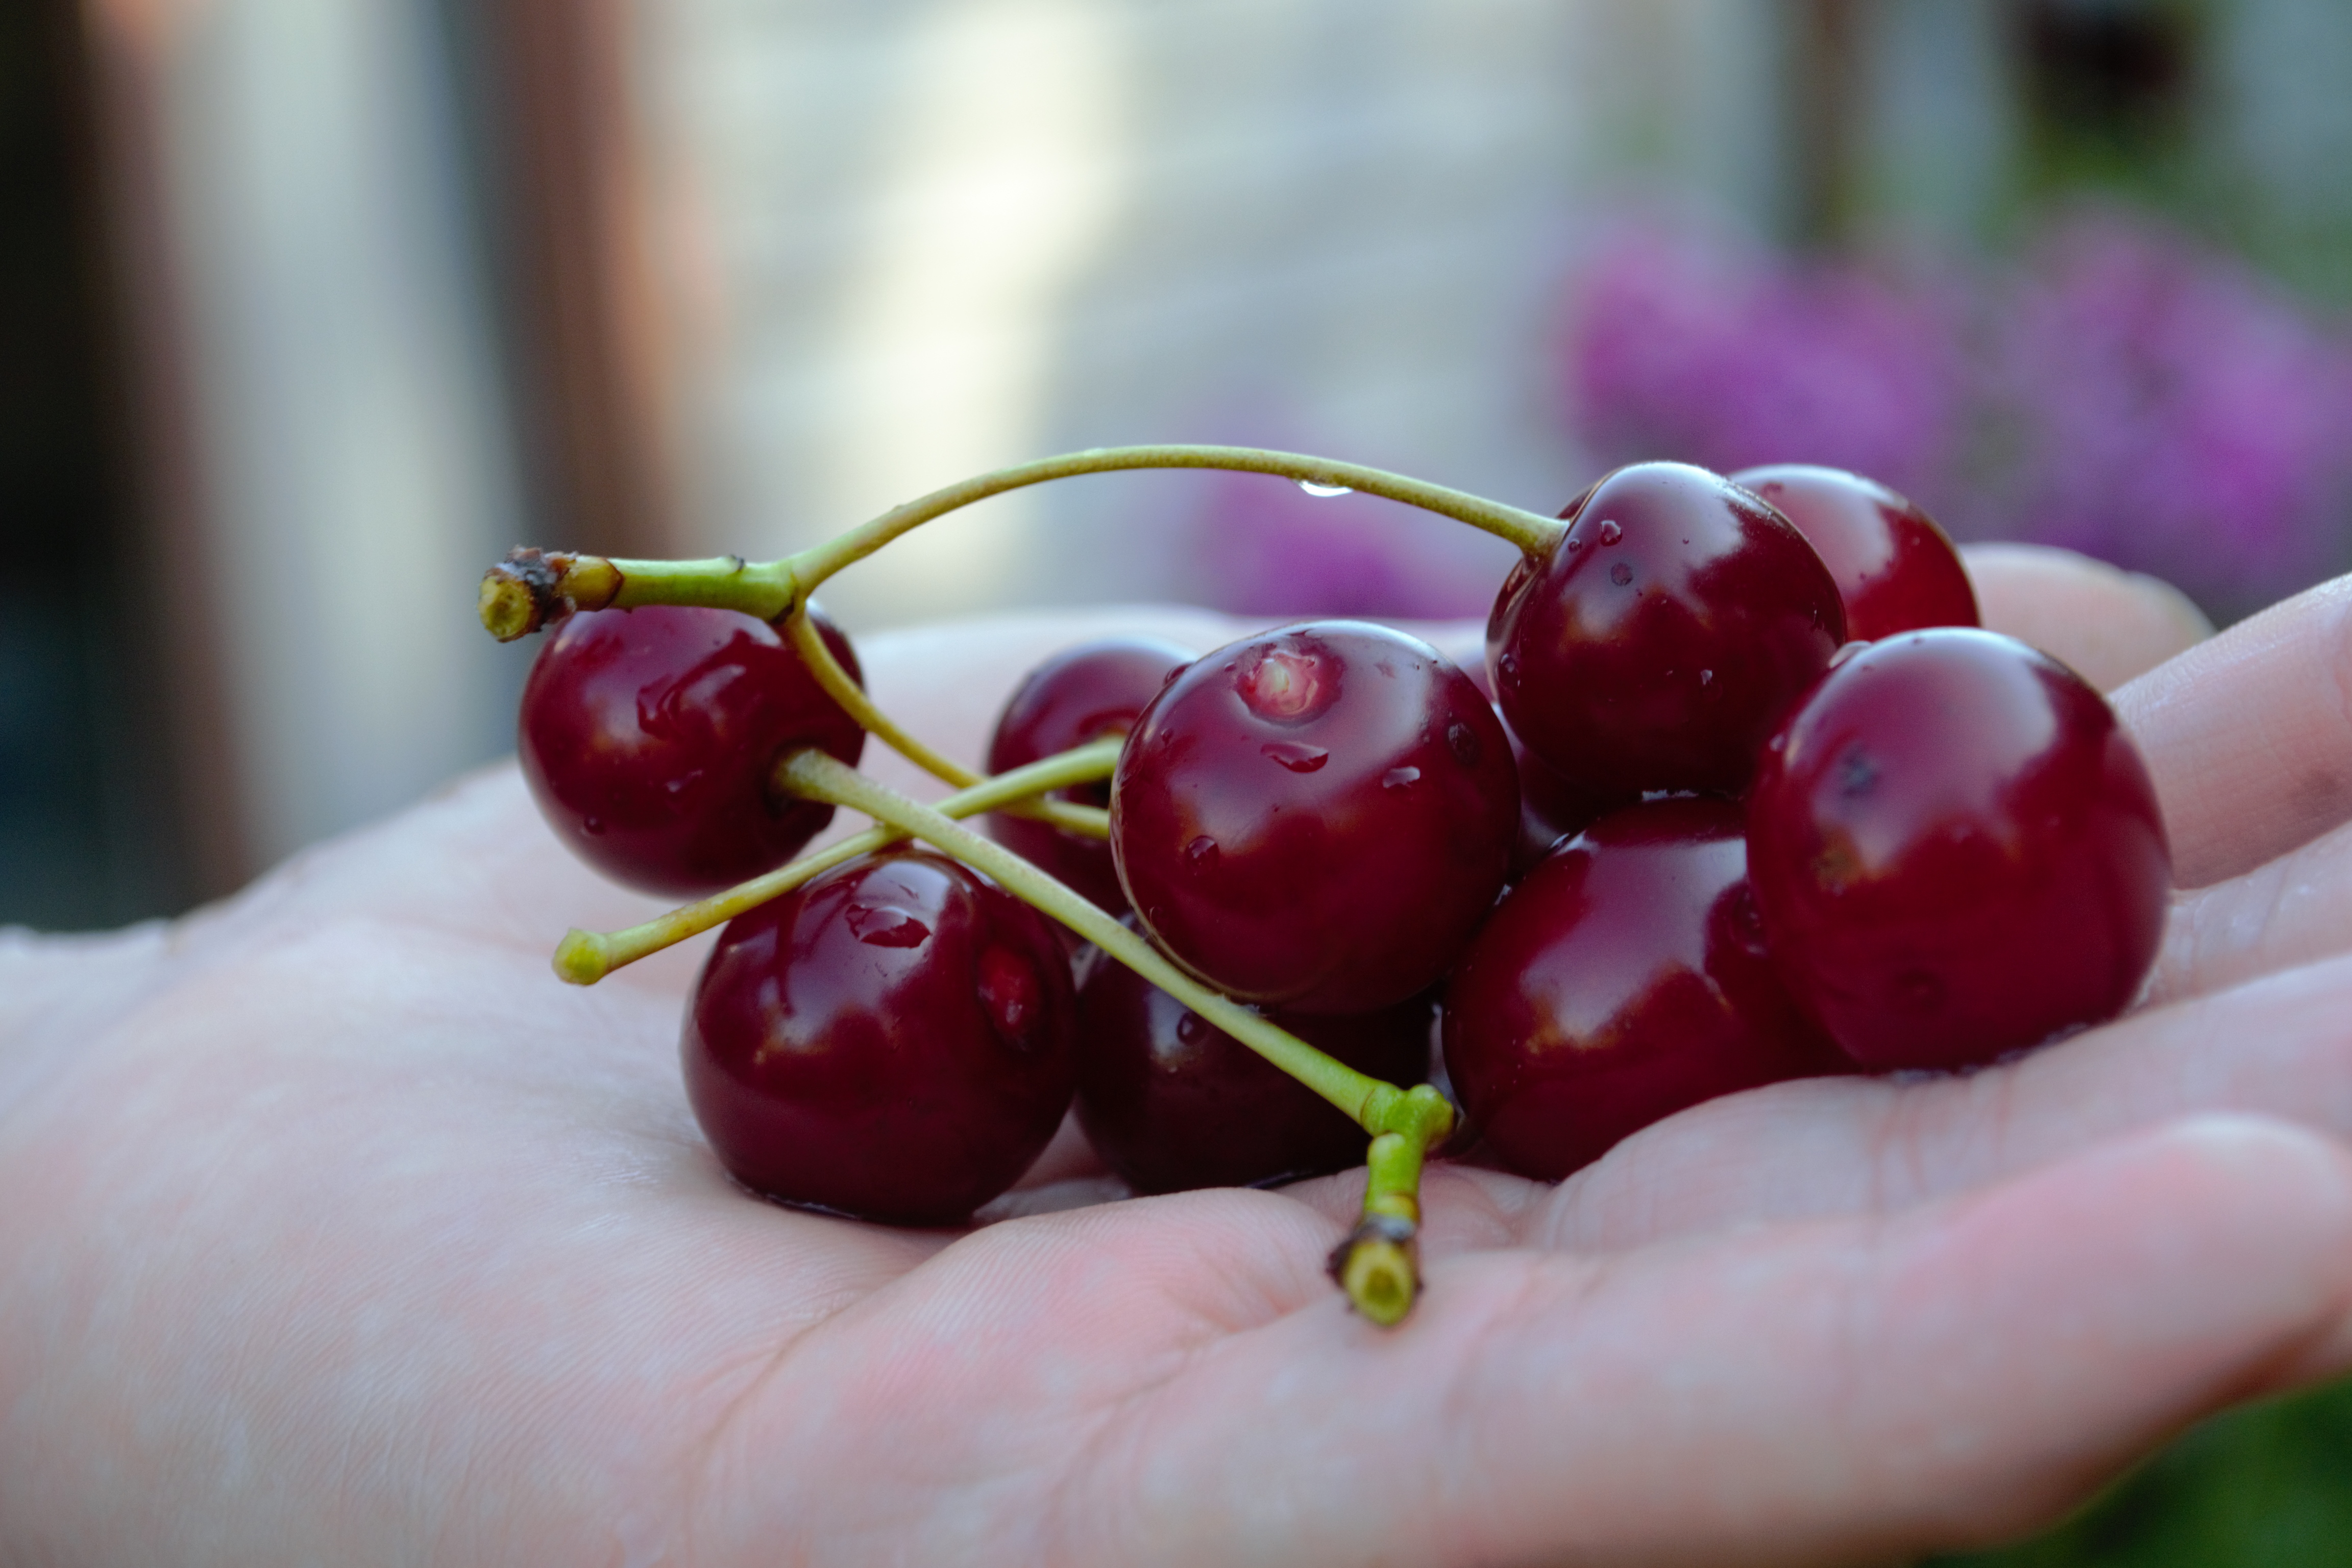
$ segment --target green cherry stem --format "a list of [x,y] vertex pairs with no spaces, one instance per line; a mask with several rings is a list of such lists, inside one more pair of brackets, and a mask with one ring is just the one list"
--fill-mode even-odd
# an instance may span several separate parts
[[[1153,445],[1089,449],[998,469],[931,492],[819,545],[779,561],[753,564],[735,556],[683,562],[625,560],[523,549],[490,569],[480,585],[481,624],[501,641],[514,640],[573,610],[675,603],[737,610],[771,622],[800,608],[809,594],[831,576],[924,523],[999,493],[1085,474],[1146,469],[1211,469],[1263,473],[1334,490],[1360,490],[1456,520],[1507,540],[1529,555],[1548,552],[1565,530],[1556,520],[1464,492],[1369,467],[1307,455],[1242,447]],[[961,789],[980,777],[903,731],[860,692],[810,627],[792,631],[795,646],[837,701],[885,743],[927,772]]]
[[1393,1327],[1408,1314],[1419,1292],[1419,1184],[1429,1142],[1398,1132],[1383,1132],[1372,1140],[1367,1157],[1368,1180],[1362,1218],[1329,1257],[1328,1271],[1358,1310],[1381,1327]]
[[855,809],[964,861],[1104,951],[1326,1099],[1373,1134],[1393,1131],[1430,1133],[1419,1110],[1400,1113],[1407,1091],[1353,1069],[1190,976],[1110,915],[1020,856],[959,825],[942,813],[894,792],[822,752],[803,749],[789,757],[781,773],[793,793]]
[[898,794],[819,750],[793,752],[779,775],[793,793],[856,809],[968,863],[1042,911],[1056,919],[1347,1113],[1372,1135],[1365,1215],[1331,1258],[1331,1272],[1353,1306],[1370,1321],[1387,1328],[1402,1321],[1418,1295],[1418,1189],[1425,1156],[1452,1132],[1453,1109],[1434,1089],[1423,1083],[1409,1091],[1357,1071],[1192,978],[1109,915],[1024,858],[958,825],[947,816]]
[[837,704],[868,731],[916,766],[959,789],[969,789],[980,782],[982,775],[947,757],[908,733],[875,705],[837,660],[805,612],[805,599],[788,619],[783,632],[820,685]]
[[[879,849],[908,836],[897,828],[878,825],[763,875],[633,927],[611,932],[570,930],[555,950],[551,963],[557,975],[570,984],[590,986],[619,968],[711,929],[789,891],[858,855]],[[1106,779],[1115,770],[1124,738],[1115,737],[1095,742],[991,777],[940,802],[936,809],[944,817],[961,818],[999,809],[1044,792]],[[1062,803],[1083,827],[1090,824],[1099,837],[1107,834],[1107,814],[1097,809]]]
[[1028,486],[1087,474],[1129,470],[1203,468],[1263,473],[1336,490],[1358,490],[1446,516],[1509,541],[1528,554],[1547,552],[1565,529],[1553,519],[1464,492],[1372,468],[1306,455],[1235,446],[1154,445],[1090,449],[1009,467],[951,485],[901,505],[853,531],[789,558],[788,572],[804,593],[922,523],[989,497]]

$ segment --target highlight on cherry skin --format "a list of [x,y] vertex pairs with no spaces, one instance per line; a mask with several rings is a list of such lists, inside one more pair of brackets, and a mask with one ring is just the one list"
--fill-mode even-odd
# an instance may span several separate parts
[[1849,639],[1872,642],[1899,632],[1939,626],[1979,626],[1979,606],[1967,571],[1948,535],[1922,509],[1887,487],[1846,470],[1807,464],[1779,464],[1738,470],[1727,478],[1760,497],[1790,521],[1821,555],[1841,594]]
[[[1029,674],[1008,700],[988,745],[987,771],[995,774],[1104,738],[1129,733],[1142,710],[1196,653],[1165,639],[1128,637],[1097,640],[1066,650]],[[987,821],[990,835],[1115,915],[1129,909],[1107,840],[1083,837],[1061,827],[1005,813],[995,813]],[[1107,781],[1060,790],[1059,799],[1108,809],[1110,791]]]
[[[698,897],[744,880],[788,861],[831,821],[832,807],[775,794],[769,778],[775,763],[790,751],[814,745],[854,765],[862,754],[866,732],[829,698],[773,626],[730,609],[658,605],[572,614],[548,639],[532,665],[520,702],[518,757],[544,817],[574,853],[616,881],[656,894]],[[854,679],[857,666],[847,638],[814,606],[810,617]]]
[[1557,847],[1511,889],[1455,969],[1448,984],[1443,1026],[1446,1069],[1470,1124],[1515,1173],[1555,1181],[1591,1163],[1633,1131],[1704,1100],[1783,1079],[1849,1072],[1854,1068],[1794,1005],[1772,963],[1747,878],[1743,813],[1733,802],[1674,797],[1614,811]]
[[2013,639],[1974,628],[1915,631],[1859,648],[1828,673],[1770,742],[1747,810],[1751,876],[1773,954],[1798,1000],[1859,1063],[1873,1068],[1962,1067],[2114,1016],[2135,998],[2156,956],[2171,879],[2168,842],[2149,775],[2136,748],[2099,694],[2065,667]]
[[1206,654],[1177,676],[1141,714],[1115,773],[1109,831],[1121,884],[1154,943],[1207,983],[1239,999],[1300,1013],[1368,1012],[1398,1004],[1434,984],[1468,941],[1502,887],[1517,834],[1520,797],[1507,742],[1491,708],[1461,670],[1419,638],[1371,623],[1325,620],[1276,629]]
[[1076,1003],[1065,952],[1045,917],[966,867],[927,849],[902,848],[865,856],[730,923],[705,964],[689,1004],[681,1048],[688,1097],[719,1160],[742,1184],[772,1197],[899,1225],[954,1225],[1012,1185],[1047,1144],[1069,1106],[1076,1084]]
[[1501,587],[1488,623],[1487,653],[1498,704],[1511,731],[1552,769],[1603,798],[1657,792],[1738,793],[1748,784],[1761,741],[1847,637],[1838,585],[1804,536],[1769,505],[1721,476],[1681,463],[1643,463],[1612,471],[1580,500],[1549,552],[1522,561]]

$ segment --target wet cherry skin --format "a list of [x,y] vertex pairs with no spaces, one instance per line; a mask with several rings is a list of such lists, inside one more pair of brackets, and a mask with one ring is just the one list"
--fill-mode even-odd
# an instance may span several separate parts
[[1784,1079],[1853,1070],[1790,999],[1767,952],[1746,876],[1742,812],[1731,802],[1684,797],[1641,804],[1614,812],[1556,849],[1517,884],[1481,931],[1446,985],[1443,1035],[1445,1066],[1470,1123],[1513,1172],[1559,1180],[1642,1128],[1707,1099]]
[[[1076,1103],[1077,1119],[1106,1163],[1140,1194],[1255,1184],[1339,1171],[1363,1163],[1369,1136],[1343,1113],[1164,992],[1094,949],[1082,961],[1078,991],[1082,1037]],[[1275,1015],[1281,1026],[1363,1073],[1405,1087],[1426,1080],[1430,1064],[1434,1003],[1426,994],[1378,1012],[1344,1016]]]
[[1767,932],[1793,994],[1854,1059],[1874,1069],[1972,1065],[2116,1014],[2134,999],[2158,949],[2170,881],[2168,839],[2152,785],[2139,754],[2100,695],[2064,667],[2017,641],[1986,631],[1948,627],[1905,634],[1858,648],[1830,670],[1770,742],[1748,807],[1752,875]]
[[1075,1090],[1076,1006],[1066,956],[1044,917],[962,866],[924,849],[901,848],[860,858],[730,923],[708,960],[690,1001],[680,1047],[689,1102],[720,1161],[742,1184],[776,1198],[898,1224],[952,1224],[1008,1188],[1046,1146]]
[[[775,762],[790,751],[814,745],[854,765],[862,752],[865,731],[824,692],[776,627],[738,612],[698,607],[649,606],[572,614],[553,632],[533,664],[521,700],[519,742],[521,769],[547,822],[576,854],[612,879],[646,891],[674,897],[698,897],[756,876],[790,859],[832,818],[832,806],[774,795],[768,784]],[[829,647],[854,679],[860,673],[846,637],[814,606],[810,612]]]
[[1821,555],[1841,591],[1849,639],[1873,641],[1904,631],[1940,626],[1977,626],[1981,621],[1969,575],[1951,541],[1926,512],[1893,489],[1846,470],[1804,464],[1781,464],[1743,469],[1727,477],[1755,493],[1789,519]]
[[[1140,711],[1195,654],[1166,639],[1126,637],[1097,640],[1064,651],[1026,677],[1001,714],[987,753],[987,771],[1000,773],[1099,739],[1129,733]],[[1026,858],[1115,915],[1128,910],[1107,842],[1075,835],[1029,818],[992,813],[987,820],[991,837]],[[1056,798],[1102,808],[1109,805],[1109,781],[1056,791]]]
[[1560,773],[1528,750],[1515,734],[1510,739],[1520,782],[1522,801],[1520,827],[1514,851],[1513,875],[1523,875],[1564,837],[1579,833],[1608,812],[1637,803],[1638,794],[1608,795],[1581,782]]
[[1494,712],[1467,677],[1425,642],[1361,621],[1317,621],[1275,629],[1202,656],[1156,697],[1130,735],[1114,781],[1110,834],[1121,881],[1145,930],[1164,951],[1209,984],[1244,1001],[1297,1012],[1352,1014],[1390,1006],[1427,988],[1450,965],[1501,889],[1517,828],[1519,795],[1508,744]]
[[[1522,802],[1519,828],[1510,868],[1514,879],[1528,870],[1562,838],[1579,832],[1605,813],[1639,801],[1638,792],[1607,795],[1555,771],[1530,752],[1505,724],[1519,781]],[[1494,700],[1491,673],[1483,661],[1464,670],[1492,705]]]
[[1608,797],[1662,791],[1736,794],[1746,786],[1761,741],[1846,638],[1843,606],[1826,565],[1785,518],[1721,476],[1681,463],[1645,463],[1613,470],[1565,517],[1570,527],[1545,555],[1526,557],[1507,579],[1487,624],[1487,654],[1499,704],[1514,733],[1557,772]]

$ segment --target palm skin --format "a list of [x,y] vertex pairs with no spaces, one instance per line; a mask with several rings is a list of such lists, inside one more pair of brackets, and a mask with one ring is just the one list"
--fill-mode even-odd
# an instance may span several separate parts
[[[2186,654],[2117,694],[2160,782],[2185,882],[2149,1005],[2118,1023],[1965,1079],[1810,1081],[1719,1100],[1656,1127],[1556,1189],[1471,1166],[1436,1166],[1428,1181],[1428,1294],[1404,1329],[1383,1333],[1349,1316],[1319,1267],[1354,1208],[1361,1178],[1080,1206],[1091,1165],[1066,1135],[1030,1177],[1034,1213],[961,1233],[891,1231],[755,1204],[726,1183],[687,1114],[675,1060],[677,1012],[698,945],[579,992],[550,976],[546,954],[565,924],[622,925],[647,909],[567,861],[503,769],[374,830],[301,857],[235,900],[168,928],[0,948],[0,1562],[1397,1563],[1875,1562],[2013,1533],[2051,1517],[2190,1418],[2352,1363],[2352,597],[2338,583]],[[968,757],[1021,670],[1107,618],[1033,619],[875,639],[861,652],[884,705]],[[2082,607],[2105,591],[2056,563],[2018,592]],[[1205,647],[1219,628],[1177,612],[1155,627]]]

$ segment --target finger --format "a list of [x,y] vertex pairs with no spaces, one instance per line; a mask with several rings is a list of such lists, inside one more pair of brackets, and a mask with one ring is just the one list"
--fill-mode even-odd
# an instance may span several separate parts
[[2352,817],[2352,577],[2321,585],[2244,621],[2117,690],[2114,703],[2148,762],[2173,841],[2176,881],[2184,888],[2203,886],[2245,872]]
[[1961,552],[1978,598],[1982,625],[2026,642],[2067,664],[2103,691],[2113,689],[2210,636],[2213,628],[2200,610],[2179,591],[2154,577],[2126,572],[2073,552],[2038,545],[2005,543],[1964,545]]
[[2146,1002],[2155,1005],[2221,990],[2248,980],[2352,951],[2352,824],[2347,824],[2242,876],[2175,896]]
[[2335,1144],[2271,1122],[2212,1118],[2150,1133],[1890,1223],[1859,1220],[1785,1226],[1602,1259],[1517,1252],[1438,1264],[1416,1319],[1392,1336],[1346,1321],[1335,1302],[1202,1352],[1192,1369],[1089,1435],[1082,1479],[1060,1489],[1072,1518],[1059,1553],[1074,1561],[1265,1563],[1617,1561],[1825,1564],[1984,1542],[2046,1521],[2182,1424],[2231,1401],[2329,1374],[2347,1359],[2343,1327],[2352,1305],[2352,1157]]
[[1636,1247],[1655,1238],[1768,1219],[1899,1211],[2012,1175],[2098,1142],[2207,1110],[2262,1114],[2352,1142],[2352,955],[2252,980],[2229,991],[2142,1011],[2087,1034],[1974,1074],[1910,1080],[1847,1078],[1784,1084],[1711,1102],[1646,1130],[1571,1179],[1529,1213],[1526,1233],[1541,1244],[1579,1247]]

